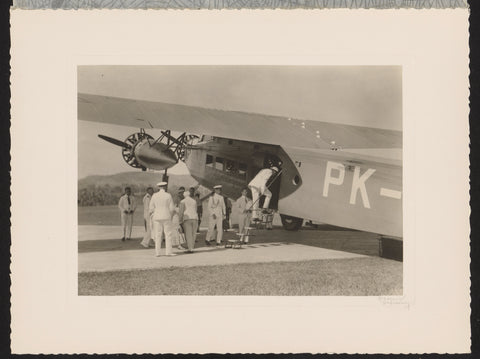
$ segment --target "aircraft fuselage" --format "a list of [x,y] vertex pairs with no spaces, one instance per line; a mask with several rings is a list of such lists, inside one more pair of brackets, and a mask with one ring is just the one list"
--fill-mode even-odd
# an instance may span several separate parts
[[402,238],[402,170],[401,163],[387,163],[366,157],[359,160],[359,156],[343,151],[321,150],[312,150],[296,148],[283,148],[277,145],[262,144],[216,137],[198,143],[194,149],[188,150],[185,162],[192,176],[201,184],[209,188],[222,183],[224,194],[231,198],[239,198],[241,191],[265,164],[266,158],[276,158],[282,162],[282,173],[279,179],[273,183],[270,189],[273,194],[271,207],[286,215]]
[[[296,165],[303,182],[303,186],[298,186],[294,193],[285,197],[280,196],[279,211],[291,215],[340,226],[396,237],[403,237],[402,202],[402,170],[401,161],[396,162],[392,161],[388,162],[365,156],[361,157],[345,151],[311,150],[292,148],[284,148]],[[292,178],[282,178],[282,184],[284,180],[288,182]]]

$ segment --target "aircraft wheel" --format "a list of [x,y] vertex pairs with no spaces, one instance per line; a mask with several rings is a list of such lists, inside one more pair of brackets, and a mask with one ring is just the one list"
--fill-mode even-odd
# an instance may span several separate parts
[[303,223],[303,219],[301,218],[290,216],[280,214],[281,218],[282,224],[285,229],[290,231],[294,231],[299,230]]

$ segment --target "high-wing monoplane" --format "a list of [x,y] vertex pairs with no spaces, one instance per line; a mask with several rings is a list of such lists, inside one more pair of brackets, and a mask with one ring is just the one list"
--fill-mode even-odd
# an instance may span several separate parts
[[[98,135],[103,139],[121,147],[124,160],[132,167],[142,169],[166,170],[180,161],[185,162],[192,176],[202,185],[210,188],[219,183],[223,184],[224,194],[232,198],[237,198],[241,191],[256,174],[270,162],[281,165],[281,174],[271,185],[270,189],[273,195],[270,205],[280,213],[284,227],[289,230],[299,229],[304,219],[396,237],[402,237],[402,132],[390,130],[235,111],[228,111],[191,106],[78,93],[78,119],[136,127],[141,129],[122,142],[104,135]],[[162,129],[162,135],[155,139],[145,131],[153,128]],[[180,132],[180,136],[173,136],[174,131]]]

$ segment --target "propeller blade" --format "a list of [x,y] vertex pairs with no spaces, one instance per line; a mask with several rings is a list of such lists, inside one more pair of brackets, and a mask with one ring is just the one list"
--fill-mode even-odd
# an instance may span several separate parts
[[132,147],[132,146],[120,140],[115,139],[110,137],[99,134],[98,137],[108,142],[113,144],[127,149],[131,149]]

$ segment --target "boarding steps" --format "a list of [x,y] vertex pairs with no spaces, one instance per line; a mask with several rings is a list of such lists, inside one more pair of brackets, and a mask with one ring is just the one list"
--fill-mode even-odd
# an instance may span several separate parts
[[274,211],[273,209],[259,209],[260,214],[259,212],[258,218],[255,218],[252,222],[255,226],[255,228],[259,230],[262,229],[272,229],[273,225]]
[[243,239],[246,237],[256,236],[250,232],[253,230],[272,229],[272,225],[274,214],[274,210],[268,209],[260,209],[261,212],[256,220],[251,222],[251,226],[245,228],[246,232],[245,234],[239,233],[235,234],[239,237],[235,239],[230,239],[226,241],[225,248],[230,248],[237,249],[241,248],[244,243]]
[[[242,247],[244,237],[250,237],[255,235],[251,234],[251,230],[258,229],[272,229],[273,225],[274,209],[260,209],[260,208],[256,210],[259,212],[258,217],[251,221],[251,226],[245,228],[247,232],[244,234],[240,233],[236,233],[239,238],[231,239],[226,241],[225,248],[229,248],[238,249]],[[276,174],[267,187],[268,189],[274,181],[280,176],[284,169],[280,169]],[[260,198],[260,195],[257,200],[257,202]]]
[[252,230],[257,228],[253,227],[249,226],[250,227],[245,227],[246,231],[246,234],[238,233],[235,234],[239,237],[235,239],[230,239],[226,241],[225,248],[229,248],[238,249],[242,248],[243,243],[244,244],[248,244],[243,241],[244,236],[245,237],[251,237],[255,235],[251,233],[251,229]]

